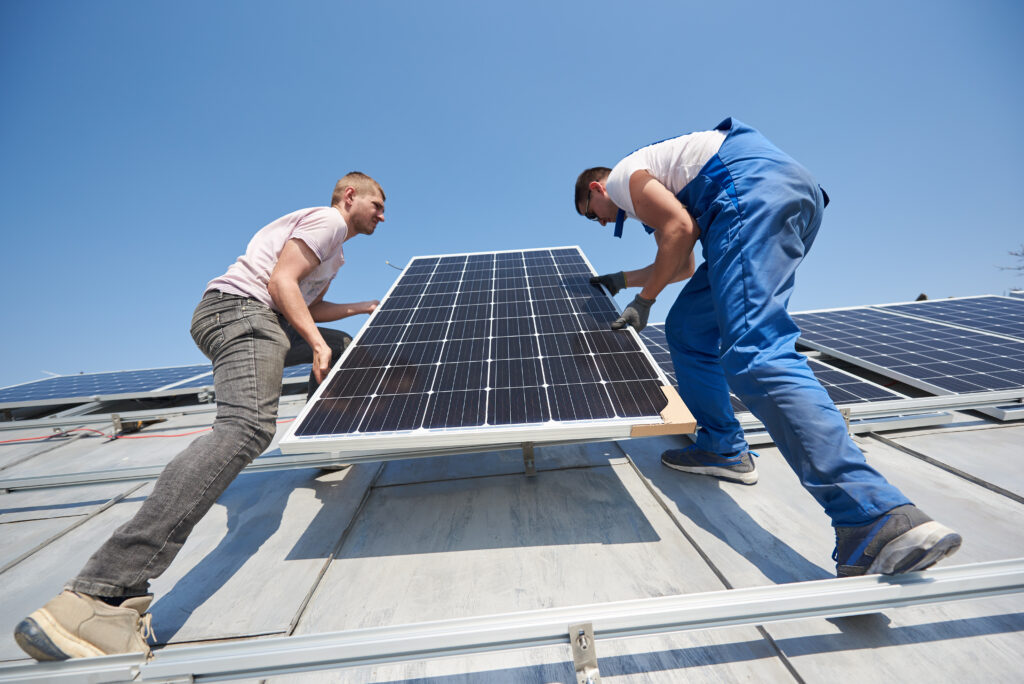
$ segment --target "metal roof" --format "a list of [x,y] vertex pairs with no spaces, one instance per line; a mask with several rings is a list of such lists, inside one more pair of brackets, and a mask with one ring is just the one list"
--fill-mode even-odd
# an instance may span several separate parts
[[[592,606],[601,681],[832,681],[836,676],[907,681],[1017,681],[1024,668],[1024,594],[884,608],[865,602],[867,615],[810,618],[788,591],[805,587],[855,604],[860,592],[903,589],[887,580],[813,582],[833,576],[832,534],[827,517],[803,489],[775,447],[758,448],[759,484],[749,487],[671,471],[659,463],[661,450],[681,443],[679,437],[652,437],[627,441],[536,447],[537,477],[524,477],[521,451],[469,453],[356,465],[333,471],[291,460],[273,445],[250,469],[238,477],[198,526],[168,571],[154,581],[153,625],[161,647],[142,669],[135,658],[94,659],[96,666],[158,680],[186,670],[200,677],[217,657],[262,667],[245,676],[272,681],[577,681],[566,627],[564,643],[527,642],[512,650],[466,648],[444,658],[426,658],[430,651],[338,669],[338,662],[311,664],[312,653],[347,653],[353,639],[397,635],[389,653],[398,654],[423,622],[462,619],[480,635],[490,628],[506,629],[550,609]],[[44,424],[0,431],[0,482],[124,472],[125,480],[19,489],[0,496],[0,679],[83,677],[82,662],[32,665],[10,637],[15,623],[59,591],[113,529],[131,516],[152,487],[153,473],[213,422],[212,405],[166,409],[163,421],[111,441],[114,425],[79,416],[85,431],[58,434]],[[1024,468],[1024,425],[954,410],[945,425],[856,434],[868,460],[929,514],[960,531],[965,541],[959,553],[920,577],[939,588],[949,573],[976,577],[978,564],[1024,557]],[[710,597],[717,606],[725,590],[755,591],[750,601],[778,602],[780,615],[718,627],[623,638],[602,636],[599,605],[614,604],[636,612],[639,600]],[[296,416],[303,404],[299,397],[284,397],[281,420]],[[283,664],[297,660],[317,669],[297,674]]]

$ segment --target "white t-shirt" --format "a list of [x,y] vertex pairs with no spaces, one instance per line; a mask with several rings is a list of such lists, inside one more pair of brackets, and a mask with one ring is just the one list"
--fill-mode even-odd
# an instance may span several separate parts
[[342,245],[349,231],[339,211],[332,207],[317,207],[298,210],[276,220],[259,230],[250,241],[245,252],[230,266],[225,274],[210,281],[206,290],[217,290],[231,294],[256,298],[272,309],[277,310],[267,288],[270,277],[285,243],[292,238],[301,239],[322,262],[298,283],[307,306],[326,288],[344,262]]
[[634,152],[615,165],[606,182],[606,189],[613,202],[629,216],[636,219],[635,211],[630,192],[629,183],[632,174],[640,170],[646,170],[674,194],[681,190],[698,174],[700,170],[719,150],[726,136],[725,132],[717,130],[692,133],[649,145]]

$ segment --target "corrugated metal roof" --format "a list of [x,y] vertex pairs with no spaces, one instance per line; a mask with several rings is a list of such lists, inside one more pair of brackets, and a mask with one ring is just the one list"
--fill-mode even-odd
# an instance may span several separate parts
[[[525,478],[521,452],[503,451],[355,465],[335,472],[314,468],[242,473],[198,526],[169,570],[154,582],[153,622],[158,641],[168,649],[187,644],[308,634],[527,610],[816,580],[833,576],[830,522],[773,447],[759,449],[760,482],[752,488],[679,473],[660,466],[659,453],[680,438],[657,438],[536,448],[538,476]],[[602,681],[832,681],[836,677],[912,681],[1018,681],[1024,666],[1024,595],[892,609],[860,617],[822,618],[598,642]],[[1024,481],[1017,466],[1024,455],[1024,424],[1002,423],[968,411],[945,426],[856,436],[869,461],[923,509],[964,535],[964,546],[946,565],[1024,557]],[[0,497],[0,661],[9,666],[29,662],[10,636],[16,622],[50,598],[114,529],[132,515],[151,488],[151,480],[10,492]],[[280,681],[576,681],[568,645],[281,676]],[[128,441],[80,431],[75,438],[0,444],[0,479],[164,464],[198,434]],[[137,436],[178,435],[210,426],[212,411],[172,417],[143,429]],[[0,440],[48,436],[52,430],[39,427],[0,432]],[[296,415],[301,401],[284,398],[281,419]],[[265,456],[280,454],[273,443]]]

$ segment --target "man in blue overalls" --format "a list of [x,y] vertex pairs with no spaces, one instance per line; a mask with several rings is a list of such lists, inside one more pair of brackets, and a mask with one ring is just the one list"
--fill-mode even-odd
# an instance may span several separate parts
[[[574,201],[577,212],[604,225],[614,223],[619,238],[626,215],[640,220],[657,241],[656,259],[646,268],[593,278],[613,294],[625,287],[643,288],[612,327],[645,328],[652,303],[668,284],[689,278],[667,317],[665,330],[682,397],[700,424],[694,445],[664,452],[661,462],[674,469],[753,484],[758,476],[729,400],[730,388],[764,425],[808,492],[821,504],[835,526],[837,574],[841,577],[871,573],[897,574],[926,568],[960,548],[961,536],[928,517],[869,465],[848,434],[844,420],[794,344],[801,333],[787,312],[796,270],[817,234],[828,198],[806,170],[758,132],[734,119],[727,119],[712,130],[693,133],[643,147],[611,168],[597,167],[583,171],[576,183]],[[695,270],[692,250],[699,239],[705,261]]]

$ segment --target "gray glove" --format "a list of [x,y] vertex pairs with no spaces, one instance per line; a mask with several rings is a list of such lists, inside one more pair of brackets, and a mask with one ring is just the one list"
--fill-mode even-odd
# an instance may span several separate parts
[[625,309],[620,317],[611,325],[612,329],[623,329],[628,323],[638,332],[642,330],[646,327],[650,311],[650,307],[655,303],[655,300],[649,300],[642,297],[638,294],[630,304]]
[[590,283],[595,286],[604,286],[613,297],[619,291],[626,288],[626,282],[624,272],[620,272],[597,276],[590,277]]

